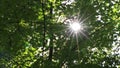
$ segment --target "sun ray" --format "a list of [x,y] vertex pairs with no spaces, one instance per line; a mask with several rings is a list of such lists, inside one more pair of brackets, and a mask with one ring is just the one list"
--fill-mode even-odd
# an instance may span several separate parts
[[[79,43],[80,43],[80,38],[82,40],[84,38],[88,39],[92,43],[89,37],[88,36],[87,34],[89,33],[87,31],[88,28],[91,28],[88,25],[86,25],[87,23],[86,23],[88,20],[93,14],[90,15],[90,16],[87,16],[87,17],[85,15],[86,12],[83,13],[80,18],[80,14],[78,14],[77,16],[72,17],[66,20],[65,23],[67,25],[67,29],[66,32],[67,32],[68,38],[70,38],[71,39],[71,41],[76,41],[76,44],[77,46],[76,47],[77,47],[78,57],[79,57],[79,53],[80,53],[80,46]],[[87,34],[86,33],[87,33]]]

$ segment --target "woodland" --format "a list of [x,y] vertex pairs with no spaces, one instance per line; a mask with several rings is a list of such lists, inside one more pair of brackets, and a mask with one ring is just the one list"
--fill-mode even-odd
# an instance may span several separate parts
[[[120,68],[120,0],[0,0],[0,68]],[[73,23],[77,23],[77,25],[75,24]]]

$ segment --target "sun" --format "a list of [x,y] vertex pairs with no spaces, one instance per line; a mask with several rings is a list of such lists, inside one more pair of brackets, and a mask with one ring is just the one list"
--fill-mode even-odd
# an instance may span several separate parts
[[69,26],[71,30],[75,32],[76,33],[82,29],[80,28],[82,28],[80,23],[76,22],[70,23],[70,26]]
[[82,18],[84,17],[80,17],[78,14],[78,16],[74,16],[68,19],[65,19],[64,23],[66,28],[65,31],[67,35],[69,38],[73,38],[80,39],[81,38],[82,39],[84,37],[88,39],[89,39],[88,36],[88,28],[90,28],[87,23],[88,22],[90,21],[88,20],[90,16],[86,17]]
[[85,31],[87,34],[87,28],[88,28],[85,23],[82,23],[85,21],[80,21],[80,20],[76,18],[74,19],[70,19],[66,21],[66,28],[67,26],[66,32],[68,36],[68,37],[72,37],[78,39],[78,38],[82,38],[84,35],[87,39],[88,38],[86,34],[85,35]]

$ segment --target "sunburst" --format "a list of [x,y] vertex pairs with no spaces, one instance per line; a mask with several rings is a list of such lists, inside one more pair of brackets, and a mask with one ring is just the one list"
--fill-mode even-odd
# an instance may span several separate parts
[[85,29],[88,27],[82,22],[84,21],[80,21],[80,20],[76,18],[77,19],[70,19],[67,24],[67,33],[69,36],[70,38],[71,36],[74,37],[78,38],[79,36],[83,36],[87,37],[84,33],[84,31],[87,31]]

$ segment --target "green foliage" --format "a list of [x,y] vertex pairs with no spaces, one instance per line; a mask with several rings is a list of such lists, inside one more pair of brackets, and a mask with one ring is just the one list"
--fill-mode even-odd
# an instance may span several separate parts
[[[119,46],[119,42],[118,37],[120,37],[120,9],[119,0],[103,1],[105,0],[74,0],[74,2],[67,1],[61,0],[11,0],[13,1],[7,0],[0,0],[0,53],[0,68],[90,68],[88,67],[95,68],[114,68],[118,66],[120,66],[119,55],[112,49]],[[77,37],[78,41],[77,42],[75,37],[69,37],[69,35],[67,32],[67,28],[68,28],[65,22],[66,20],[71,19],[74,17],[80,17],[80,18],[85,20],[84,23],[88,26],[87,31],[84,31],[85,35],[89,36],[87,38],[81,35]]]
[[6,67],[17,68],[21,67],[26,68],[30,67],[36,60],[37,59],[36,56],[36,52],[37,52],[35,48],[31,47],[27,47],[26,49],[22,50],[17,53],[17,56],[13,57],[7,64]]

